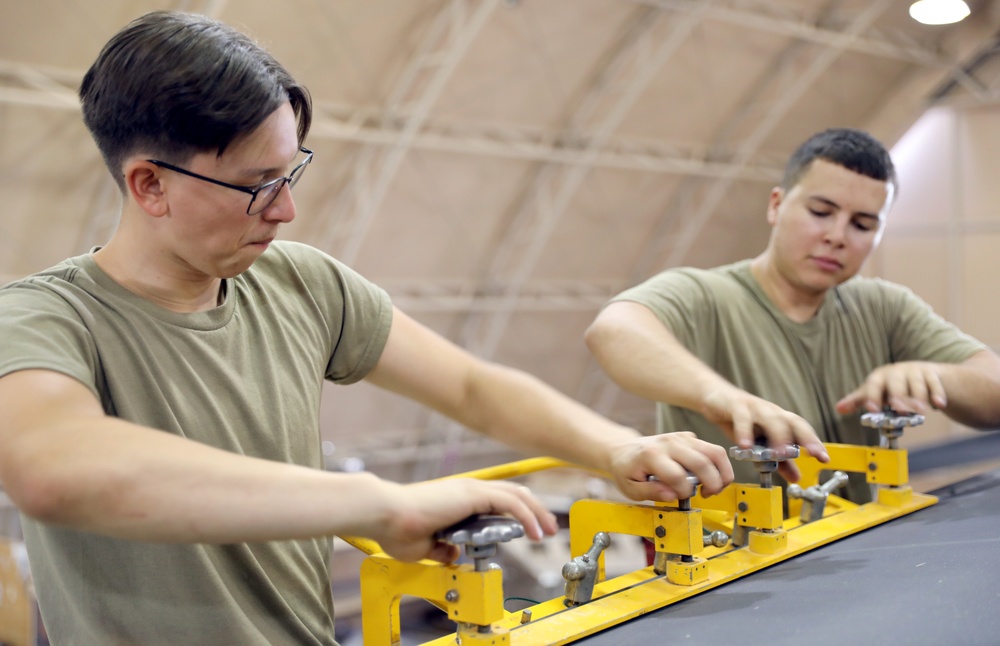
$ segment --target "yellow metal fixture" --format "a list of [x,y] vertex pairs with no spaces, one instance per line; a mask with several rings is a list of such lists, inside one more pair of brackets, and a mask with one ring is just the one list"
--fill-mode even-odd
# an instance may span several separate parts
[[[758,447],[736,459],[752,459],[762,477],[759,484],[733,484],[714,497],[703,498],[697,488],[692,498],[668,504],[644,504],[589,500],[576,501],[570,510],[570,549],[574,559],[565,564],[566,594],[511,614],[504,610],[501,571],[482,565],[444,565],[428,561],[403,563],[377,552],[362,566],[362,602],[365,643],[374,646],[399,644],[398,600],[404,594],[424,598],[444,609],[457,625],[456,633],[424,645],[510,644],[514,646],[567,644],[834,541],[934,504],[935,497],[913,492],[908,484],[907,455],[903,449],[827,444],[830,462],[823,465],[810,457]],[[656,552],[655,564],[606,581],[603,551],[616,534],[643,536],[653,541]],[[820,486],[823,471],[864,472],[867,481],[878,486],[876,501],[859,506],[833,494],[843,477],[837,476]],[[787,501],[791,517],[783,519],[781,488],[770,486],[770,474],[782,459],[795,459],[802,475],[799,496]],[[542,469],[573,466],[557,460],[534,459],[463,475],[490,479],[519,476]],[[372,541],[349,540],[370,553],[381,551]],[[895,426],[882,432],[888,437],[900,430]],[[733,533],[733,541],[724,540],[727,528]],[[812,506],[800,514],[804,503]]]

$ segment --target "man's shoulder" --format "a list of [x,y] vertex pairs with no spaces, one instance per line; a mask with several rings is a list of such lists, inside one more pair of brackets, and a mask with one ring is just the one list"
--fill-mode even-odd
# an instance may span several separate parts
[[701,268],[685,266],[665,270],[652,279],[660,285],[672,285],[676,286],[687,285],[712,292],[742,290],[745,279],[749,274],[749,259],[729,264],[710,268]]
[[80,279],[85,273],[84,267],[85,263],[84,256],[77,256],[62,261],[48,268],[9,282],[0,285],[0,297],[9,298],[30,298],[32,294],[41,297],[63,293],[67,291],[87,290],[85,285],[86,281]]
[[842,299],[859,300],[874,300],[883,301],[887,298],[916,298],[911,289],[903,285],[878,277],[864,276],[858,275],[846,281],[837,287],[837,293]]
[[295,264],[301,262],[317,262],[321,259],[331,259],[328,255],[316,248],[305,243],[288,240],[275,240],[253,266],[253,267],[286,264]]
[[273,242],[268,249],[250,268],[248,276],[268,277],[283,283],[289,280],[301,280],[308,284],[324,284],[330,281],[343,285],[369,282],[357,272],[336,258],[317,248],[305,243],[285,240]]
[[748,294],[746,277],[749,273],[749,260],[712,268],[682,267],[668,269],[621,293],[614,300],[635,301],[657,310],[686,311],[701,308],[715,309],[721,303],[728,307],[734,307],[743,302]]

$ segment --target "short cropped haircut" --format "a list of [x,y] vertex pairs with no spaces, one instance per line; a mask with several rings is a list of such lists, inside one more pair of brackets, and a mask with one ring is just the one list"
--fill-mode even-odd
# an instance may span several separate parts
[[893,187],[893,194],[898,193],[898,184],[894,166],[889,153],[881,143],[869,134],[860,130],[844,128],[836,128],[823,131],[812,136],[798,148],[787,163],[781,185],[782,189],[789,190],[797,184],[815,159],[821,159],[841,166],[852,171],[889,184]]
[[221,156],[230,144],[253,131],[287,100],[295,113],[299,143],[304,141],[312,121],[312,106],[308,90],[297,82],[283,66],[249,37],[220,22],[195,14],[156,10],[130,22],[107,43],[83,79],[79,92],[84,120],[121,191],[126,191],[121,165],[131,155],[140,151],[174,163],[184,163],[197,153],[212,151]]

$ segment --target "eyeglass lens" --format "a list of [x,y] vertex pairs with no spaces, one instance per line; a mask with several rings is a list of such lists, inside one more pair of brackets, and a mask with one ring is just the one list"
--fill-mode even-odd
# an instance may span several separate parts
[[301,177],[310,159],[307,157],[301,164],[292,170],[289,177],[280,178],[268,185],[266,185],[252,198],[248,210],[248,215],[256,215],[268,208],[276,199],[287,182],[290,189],[294,187]]

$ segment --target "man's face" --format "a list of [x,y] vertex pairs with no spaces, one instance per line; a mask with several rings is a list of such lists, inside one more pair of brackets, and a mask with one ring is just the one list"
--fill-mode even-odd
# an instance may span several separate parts
[[[285,186],[274,202],[260,214],[249,217],[246,213],[251,195],[176,173],[167,171],[161,174],[161,182],[167,197],[169,213],[158,221],[158,232],[163,236],[164,250],[182,269],[194,278],[205,276],[228,278],[243,272],[262,254],[277,235],[279,225],[295,218],[295,209],[290,190]],[[187,170],[228,183],[252,188],[288,173],[300,157],[294,113],[288,103],[277,110],[256,130],[227,148],[221,157],[212,152],[197,154],[183,165]]]
[[768,221],[772,228],[771,249],[775,266],[786,281],[794,287],[810,293],[821,293],[855,276],[877,244],[882,232],[890,199],[890,188],[886,182],[874,179],[821,159],[813,161],[798,183],[787,191],[777,187],[772,191],[768,208]]

